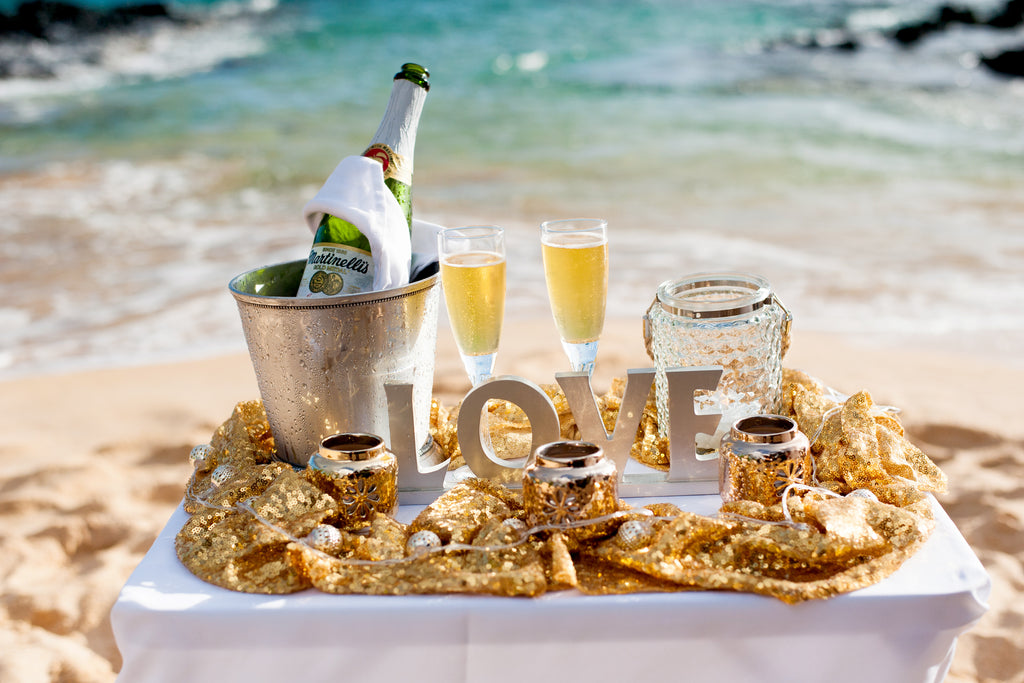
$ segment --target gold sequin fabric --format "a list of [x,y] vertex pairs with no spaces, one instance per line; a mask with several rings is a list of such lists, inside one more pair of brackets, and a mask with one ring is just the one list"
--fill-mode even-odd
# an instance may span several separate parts
[[[353,542],[338,558],[320,553],[300,543],[288,546],[288,558],[318,590],[329,593],[355,593],[380,595],[478,593],[506,596],[534,596],[546,592],[549,584],[542,555],[543,542],[537,538],[521,542],[520,532],[504,523],[511,510],[485,482],[474,482],[454,487],[425,509],[408,528],[378,514],[378,525],[386,529],[381,546],[369,552],[365,551],[380,534],[371,527],[371,538]],[[468,548],[436,550],[404,557],[406,538],[416,530],[437,529],[449,539],[445,543],[457,543]],[[353,564],[353,560],[378,560],[372,564]]]
[[[179,559],[198,577],[210,583],[237,591],[257,593],[288,593],[308,588],[310,583],[287,559],[285,554],[288,538],[250,515],[234,509],[217,509],[205,507],[192,516],[177,535],[175,546]],[[274,480],[261,494],[245,498],[259,515],[293,536],[304,536],[322,521],[338,511],[335,501],[307,481],[289,466],[277,465],[255,465],[249,470],[254,478],[261,478],[270,467],[277,472]],[[216,500],[221,504],[242,496],[226,492]],[[241,475],[237,481],[244,488],[247,484],[246,475]]]
[[[716,516],[700,516],[661,502],[636,510],[619,501],[618,511],[600,521],[601,533],[581,539],[560,531],[528,529],[522,494],[492,482],[472,478],[443,493],[408,525],[376,511],[356,526],[346,521],[337,492],[313,476],[273,460],[273,440],[260,402],[241,403],[211,438],[213,454],[188,484],[185,508],[191,515],[175,539],[178,557],[198,578],[232,590],[260,593],[286,593],[313,587],[326,593],[392,595],[420,593],[479,593],[506,596],[531,596],[570,588],[589,594],[697,590],[729,590],[769,595],[789,603],[824,598],[875,583],[893,572],[926,541],[933,525],[927,492],[945,490],[946,478],[927,456],[907,441],[896,415],[874,405],[867,391],[840,400],[813,378],[787,370],[784,381],[782,413],[794,418],[812,441],[812,491],[792,490],[783,503],[768,505],[746,499],[724,504]],[[521,457],[530,440],[525,417],[514,405],[493,400],[488,407],[495,432],[505,436],[493,442],[501,457]],[[632,457],[652,466],[668,467],[667,444],[657,440],[657,412],[651,399],[637,434]],[[458,407],[450,410],[433,401],[430,431],[444,454],[459,458],[455,421]],[[324,523],[336,527],[342,539],[326,553],[303,541],[307,534]],[[625,382],[617,381],[598,403],[607,428],[614,426]],[[563,439],[578,436],[564,397],[555,384],[545,388],[559,412]],[[407,542],[416,531],[435,534],[442,547],[421,548]],[[617,528],[631,520],[627,543],[617,535]]]
[[868,391],[861,391],[842,401],[836,398],[819,382],[803,373],[788,370],[784,376],[782,413],[796,420],[801,429],[810,438],[816,479],[820,485],[842,494],[858,489],[867,489],[884,501],[904,508],[922,502],[926,492],[944,493],[947,488],[946,476],[925,454],[907,439],[895,413],[876,407]]
[[[756,503],[723,505],[723,515],[713,518],[680,511],[673,519],[657,522],[649,545],[635,550],[626,550],[609,538],[584,552],[595,568],[606,562],[659,581],[655,590],[665,590],[667,583],[681,588],[728,590],[769,595],[790,603],[827,597],[873,584],[895,571],[923,543],[931,529],[931,520],[900,508],[860,498],[839,498],[813,501],[795,499],[791,512],[795,521],[805,525],[801,528],[761,523],[781,516],[779,512]],[[583,591],[597,594],[621,591],[618,587],[596,582],[580,586]]]

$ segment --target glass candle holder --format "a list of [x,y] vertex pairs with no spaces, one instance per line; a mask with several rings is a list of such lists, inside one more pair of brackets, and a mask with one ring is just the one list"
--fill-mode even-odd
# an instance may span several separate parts
[[759,415],[740,419],[733,424],[728,435],[722,439],[719,455],[719,487],[723,501],[750,500],[769,506],[779,503],[783,493],[790,484],[805,484],[812,467],[808,438],[801,432],[793,419],[777,415]]
[[[604,456],[603,450],[595,444],[581,441],[557,441],[537,447],[532,460],[524,469],[523,496],[527,524],[531,526],[546,525],[566,525],[611,514],[618,510],[617,487],[617,472],[614,462]],[[572,528],[564,533],[568,536],[579,539],[592,537],[606,532],[605,524]]]
[[338,501],[342,525],[352,527],[364,526],[376,512],[392,516],[397,508],[397,460],[394,454],[387,450],[382,439],[376,435],[361,433],[338,433],[322,439],[317,453],[310,457],[307,469],[311,481]]
[[735,273],[700,273],[678,280],[665,282],[659,287],[656,298],[644,317],[644,334],[648,352],[654,360],[656,372],[656,398],[661,436],[667,437],[669,407],[666,368],[720,366],[724,372],[714,392],[696,392],[696,414],[722,413],[716,434],[697,436],[697,453],[703,455],[716,451],[722,438],[736,420],[747,416],[776,412],[781,398],[782,359],[788,346],[791,315],[775,295],[766,279],[754,275]]

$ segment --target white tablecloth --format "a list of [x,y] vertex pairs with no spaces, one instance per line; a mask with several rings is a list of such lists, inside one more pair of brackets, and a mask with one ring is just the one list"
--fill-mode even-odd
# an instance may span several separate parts
[[[984,614],[991,583],[982,566],[942,508],[936,502],[937,529],[924,547],[891,577],[873,586],[827,600],[788,605],[769,597],[723,592],[586,596],[573,592],[554,593],[531,599],[472,596],[336,596],[310,590],[282,597],[236,593],[201,582],[177,561],[172,541],[187,517],[180,507],[123,588],[111,614],[114,634],[124,660],[118,683],[183,682],[333,681],[486,682],[539,683],[543,681],[743,681],[912,683],[942,681],[949,666],[957,637]],[[712,514],[720,503],[718,496],[688,496],[670,500],[686,510]],[[398,518],[408,522],[420,508],[402,507]]]

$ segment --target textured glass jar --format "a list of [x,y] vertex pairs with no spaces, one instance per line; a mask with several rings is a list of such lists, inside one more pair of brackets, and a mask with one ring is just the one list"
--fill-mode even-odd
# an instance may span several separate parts
[[723,375],[715,392],[697,392],[695,412],[699,414],[721,412],[722,417],[715,435],[697,436],[698,453],[704,455],[717,450],[722,437],[736,420],[753,415],[777,412],[780,399],[782,359],[788,346],[791,315],[774,294],[768,282],[759,276],[736,273],[702,273],[663,283],[644,319],[645,342],[656,367],[656,396],[661,436],[667,436],[669,406],[666,368],[722,366]]

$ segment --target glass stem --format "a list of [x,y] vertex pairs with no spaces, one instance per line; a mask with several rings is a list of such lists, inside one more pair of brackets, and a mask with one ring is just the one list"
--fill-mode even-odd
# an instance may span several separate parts
[[598,340],[586,342],[570,342],[562,341],[562,344],[571,366],[575,372],[585,372],[592,374],[595,362],[598,346]]
[[491,354],[471,355],[461,354],[465,369],[474,387],[492,377],[496,353]]

